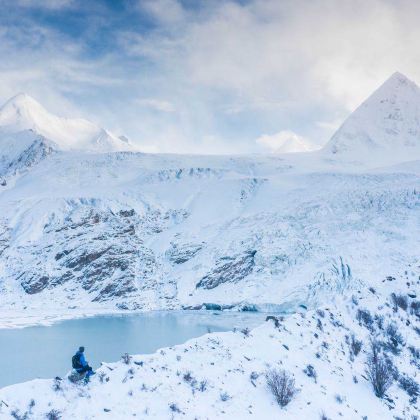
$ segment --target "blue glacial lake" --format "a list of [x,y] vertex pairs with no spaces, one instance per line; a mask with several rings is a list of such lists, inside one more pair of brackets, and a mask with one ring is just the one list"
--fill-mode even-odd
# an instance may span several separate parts
[[85,355],[91,366],[96,369],[102,361],[107,362],[118,361],[123,353],[138,354],[154,353],[159,348],[181,344],[189,339],[198,337],[209,332],[227,331],[236,328],[255,327],[264,321],[267,314],[261,313],[237,312],[179,311],[175,312],[150,312],[142,314],[114,316],[101,316],[64,321],[48,326],[37,326],[20,329],[0,329],[0,387],[37,378],[51,378],[57,376],[63,377],[71,368],[71,358],[81,344],[86,347]]

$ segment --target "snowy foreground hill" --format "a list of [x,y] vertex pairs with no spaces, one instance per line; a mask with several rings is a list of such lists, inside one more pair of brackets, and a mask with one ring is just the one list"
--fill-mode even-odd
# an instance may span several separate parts
[[[175,347],[165,348],[152,355],[124,356],[121,361],[102,365],[88,385],[74,385],[66,379],[37,380],[0,389],[0,418],[9,419],[171,419],[313,419],[418,419],[420,388],[419,384],[420,360],[419,333],[420,301],[413,290],[419,291],[419,268],[407,266],[407,274],[400,277],[384,279],[380,287],[356,292],[343,301],[310,311],[303,310],[286,318],[277,317],[252,330],[208,334]],[[273,379],[285,374],[287,387],[278,389],[279,403],[268,385],[267,377]]]

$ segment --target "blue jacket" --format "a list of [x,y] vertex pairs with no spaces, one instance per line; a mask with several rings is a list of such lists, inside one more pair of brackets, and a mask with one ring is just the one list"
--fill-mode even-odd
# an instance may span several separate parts
[[84,367],[88,365],[88,364],[85,359],[84,353],[79,351],[75,354],[79,356],[79,360],[82,366]]

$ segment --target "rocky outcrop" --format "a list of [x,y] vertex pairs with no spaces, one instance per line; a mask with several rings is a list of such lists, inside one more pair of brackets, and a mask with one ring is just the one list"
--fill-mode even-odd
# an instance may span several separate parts
[[[87,292],[92,295],[92,301],[99,302],[126,297],[136,292],[150,288],[153,283],[152,276],[156,269],[157,262],[152,251],[145,246],[144,241],[145,236],[161,231],[182,215],[177,212],[172,214],[153,211],[141,216],[132,209],[123,209],[118,212],[96,210],[87,205],[83,205],[63,220],[52,220],[44,226],[44,236],[42,245],[29,246],[24,249],[32,261],[9,261],[9,264],[37,268],[20,272],[17,277],[24,291],[29,294],[34,294],[66,284],[76,284]],[[24,259],[24,253],[20,259]]]
[[171,243],[171,247],[167,250],[165,254],[166,256],[172,264],[182,264],[188,261],[196,256],[206,243],[197,244],[191,243],[185,244],[181,244]]
[[50,155],[55,152],[54,144],[41,136],[36,136],[35,140],[13,160],[5,167],[0,175],[2,175],[2,186],[7,184],[6,178],[9,176],[24,172],[39,163]]
[[255,261],[254,258],[257,251],[251,250],[233,257],[224,257],[217,261],[216,266],[211,272],[206,275],[197,283],[196,288],[213,289],[224,283],[236,283],[242,280],[251,273],[255,265]]

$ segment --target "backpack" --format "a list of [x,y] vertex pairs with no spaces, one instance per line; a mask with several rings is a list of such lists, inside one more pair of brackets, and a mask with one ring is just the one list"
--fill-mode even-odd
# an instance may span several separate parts
[[81,354],[77,353],[72,357],[72,367],[75,369],[79,369],[83,367],[81,364],[80,359],[80,355]]

